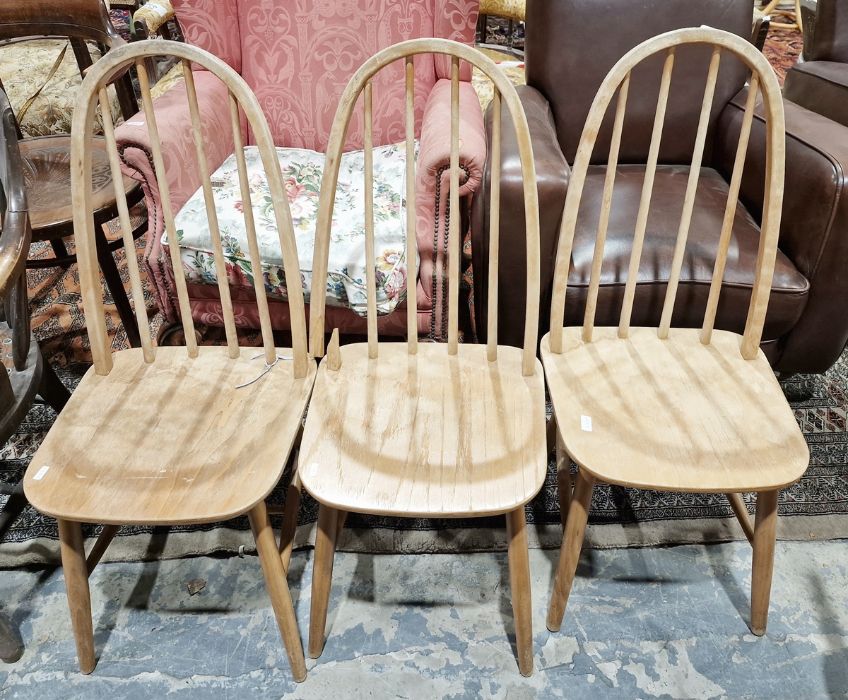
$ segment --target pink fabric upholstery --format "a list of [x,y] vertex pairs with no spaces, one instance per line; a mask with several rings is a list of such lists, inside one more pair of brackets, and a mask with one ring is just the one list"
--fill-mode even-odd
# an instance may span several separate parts
[[186,41],[202,48],[224,60],[239,73],[242,69],[241,38],[239,26],[238,0],[171,0],[181,25]]
[[[477,20],[478,0],[174,0],[174,6],[187,40],[221,57],[242,74],[259,99],[277,145],[324,151],[339,97],[354,71],[377,51],[407,38],[438,36],[472,44]],[[420,332],[442,337],[443,309],[447,296],[445,286],[448,183],[439,179],[449,162],[449,84],[450,58],[423,56],[416,58],[416,133],[420,139],[416,205],[420,266],[417,293]],[[145,257],[156,284],[161,308],[169,321],[179,319],[170,261],[161,243],[163,227],[158,191],[153,177],[145,127],[121,125],[118,131],[127,170],[144,182],[151,216],[151,229]],[[183,88],[177,88],[158,100],[155,107],[165,150],[174,213],[200,185]],[[470,82],[470,68],[463,64],[461,92],[462,110],[460,161],[467,174],[460,194],[471,194],[480,182],[486,150],[481,109]],[[232,151],[225,89],[210,75],[195,71],[210,168],[215,170]],[[374,79],[374,141],[376,145],[400,142],[405,136],[404,84],[402,62]],[[206,294],[191,290],[193,317],[206,324],[215,318],[215,301]],[[340,330],[364,332],[365,320],[341,310]],[[361,148],[362,117],[360,109],[350,128],[346,148]],[[381,321],[381,332],[405,333],[402,314],[394,313],[399,323]],[[238,321],[249,326],[256,312],[246,306],[237,313]]]
[[[148,235],[145,253],[145,260],[155,285],[160,308],[168,321],[178,321],[179,314],[169,253],[162,245],[161,240],[164,229],[164,216],[152,159],[146,120],[143,113],[139,113],[116,128],[116,139],[123,158],[123,170],[129,175],[142,183],[148,211]],[[177,212],[201,185],[184,82],[179,84],[155,101],[154,109],[161,142],[173,213]],[[195,71],[195,82],[207,157],[211,171],[216,170],[233,150],[233,141],[228,110],[220,107],[227,104],[228,89],[216,77],[204,71]]]
[[[424,313],[432,325],[426,330],[439,339],[446,334],[447,314],[447,291],[446,276],[447,264],[449,171],[450,155],[450,81],[442,79],[437,82],[430,94],[424,114],[416,176],[417,235],[420,265],[419,278],[422,287],[419,294],[419,314]],[[462,82],[460,86],[460,163],[466,178],[460,177],[460,196],[471,195],[481,182],[486,153],[486,144],[482,113],[477,95],[470,83]]]
[[[476,0],[435,0],[414,2],[393,0],[298,0],[286,3],[273,0],[239,0],[238,9],[243,66],[242,74],[256,94],[271,126],[277,145],[307,148],[321,152],[326,150],[330,129],[341,94],[353,73],[369,58],[383,48],[410,38],[440,36],[470,43],[473,39],[476,22]],[[374,142],[378,146],[402,141],[405,133],[405,92],[402,61],[378,73],[373,80]],[[416,129],[418,133],[426,99],[437,77],[431,56],[424,56],[416,61]],[[360,111],[349,128],[346,150],[362,148],[362,119]]]

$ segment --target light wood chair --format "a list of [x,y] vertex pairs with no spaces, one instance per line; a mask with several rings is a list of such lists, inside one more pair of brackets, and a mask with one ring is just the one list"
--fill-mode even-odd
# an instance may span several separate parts
[[[595,481],[656,490],[727,493],[753,548],[751,630],[759,636],[765,633],[772,573],[778,491],[800,478],[809,462],[807,445],[759,344],[772,281],[781,212],[784,172],[784,120],[779,85],[767,61],[749,42],[723,31],[700,28],[679,30],[655,37],[630,51],[613,67],[594,100],[578,149],[567,195],[557,256],[551,314],[551,332],[542,339],[541,352],[557,424],[560,499],[566,523],[547,621],[549,630],[559,630],[579,558]],[[631,328],[630,320],[646,227],[676,48],[688,44],[710,44],[713,49],[668,287],[659,328]],[[750,89],[728,197],[702,329],[671,327],[672,313],[691,220],[716,78],[723,53],[739,58],[751,69]],[[641,61],[659,53],[665,57],[649,157],[638,214],[619,327],[594,327],[594,317],[631,72]],[[756,100],[761,92],[767,118],[767,160],[764,207],[755,283],[743,336],[713,328],[726,260],[732,253],[731,234]],[[600,124],[616,92],[618,97],[583,327],[562,328],[566,287],[572,243],[584,182]],[[756,524],[752,527],[740,492],[757,491]],[[576,487],[571,501],[568,456],[579,466]]]
[[[244,154],[240,113],[250,126],[266,172],[287,276],[299,280],[298,261],[287,200],[273,141],[257,100],[241,77],[213,55],[187,44],[150,41],[121,46],[90,68],[73,116],[72,185],[82,293],[94,363],[35,455],[25,477],[25,492],[36,509],[57,518],[70,609],[81,670],[89,674],[95,665],[88,576],[121,524],[163,525],[220,521],[248,513],[265,579],[295,680],[302,681],[307,673],[282,559],[268,517],[264,500],[280,479],[299,430],[317,369],[308,354],[303,296],[299,283],[287,290],[292,316],[292,350],[275,348],[262,276],[254,281],[262,325],[263,349],[239,347],[221,247],[221,239],[190,64],[197,64],[218,77],[229,89],[229,101],[220,107],[229,110],[241,185],[245,226],[254,271],[261,269]],[[168,238],[177,240],[157,122],[152,106],[146,58],[175,56],[183,66],[209,226],[213,237],[227,347],[197,347],[183,274],[175,274],[186,331],[186,347],[153,347],[136,259],[128,256],[132,291],[142,348],[109,352],[92,219],[92,130],[99,103],[113,180],[121,183],[119,158],[107,100],[106,84],[133,66],[137,71]],[[105,530],[86,559],[80,523],[105,523]],[[120,187],[116,191],[124,240],[130,245],[131,229],[126,200]],[[173,268],[181,270],[178,246],[170,245]]]
[[799,31],[803,31],[801,5],[801,0],[794,0],[794,9],[791,10],[779,8],[783,4],[782,0],[771,0],[763,3],[759,10],[764,16],[783,16],[789,21],[785,22],[778,22],[772,21],[770,26],[781,29],[796,29]]
[[[304,488],[320,502],[312,591],[309,654],[316,658],[322,651],[336,539],[348,512],[447,518],[505,514],[518,661],[521,674],[530,675],[533,664],[528,557],[524,505],[540,490],[546,470],[543,369],[536,358],[539,286],[538,216],[535,174],[527,124],[515,90],[492,61],[473,48],[447,40],[423,39],[404,42],[377,53],[353,76],[342,97],[334,121],[321,188],[310,305],[310,344],[314,357],[324,356],[325,279],[340,155],[357,98],[362,97],[365,131],[365,212],[368,300],[368,342],[339,346],[337,329],[321,364],[303,435],[299,472]],[[406,173],[407,279],[416,280],[413,60],[418,54],[437,54],[436,60],[450,60],[452,88],[450,194],[452,211],[459,211],[458,141],[460,60],[468,62],[486,74],[495,84],[492,159],[499,164],[501,107],[504,102],[514,122],[521,155],[527,227],[527,314],[523,349],[497,345],[496,313],[490,313],[489,346],[458,344],[459,235],[457,217],[451,217],[449,264],[449,328],[447,344],[418,344],[415,296],[407,295],[407,342],[378,343],[376,307],[371,158],[371,77],[393,61],[406,60]],[[498,173],[493,171],[493,222],[489,309],[497,305]]]

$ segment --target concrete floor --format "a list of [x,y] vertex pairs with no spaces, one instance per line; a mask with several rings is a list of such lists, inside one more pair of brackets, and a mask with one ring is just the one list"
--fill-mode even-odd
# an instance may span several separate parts
[[[255,557],[101,565],[92,576],[96,647],[101,660],[92,676],[79,675],[60,571],[0,571],[0,602],[22,634],[27,650],[17,663],[0,666],[0,695],[4,698],[161,698],[176,692],[186,698],[302,697],[307,698],[443,697],[742,698],[848,698],[848,544],[844,543],[778,543],[768,637],[754,638],[746,628],[751,553],[746,543],[666,548],[585,551],[561,633],[549,634],[544,623],[556,551],[531,550],[536,673],[529,680],[519,676],[510,642],[512,624],[505,554],[391,556],[337,554],[326,647],[320,660],[308,661],[309,677],[299,686],[292,681]],[[311,552],[295,553],[289,578],[303,637],[308,623]],[[203,579],[207,587],[190,597],[187,582]]]

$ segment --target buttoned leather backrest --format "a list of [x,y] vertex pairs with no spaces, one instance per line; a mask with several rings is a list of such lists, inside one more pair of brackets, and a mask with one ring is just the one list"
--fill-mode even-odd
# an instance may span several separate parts
[[[753,6],[751,0],[566,0],[528,0],[526,26],[526,72],[528,84],[539,90],[551,104],[559,141],[567,160],[573,162],[585,120],[596,92],[612,66],[628,51],[650,37],[675,29],[705,25],[750,38]],[[674,70],[666,120],[669,127],[664,134],[660,150],[660,163],[677,164],[691,162],[704,83],[710,58],[710,48],[682,46]],[[659,57],[655,57],[635,69],[631,81],[620,159],[621,163],[644,163],[647,157],[660,83]],[[747,73],[741,63],[734,59],[723,62],[717,83],[709,133],[711,134],[721,110],[744,85]],[[612,126],[612,114],[608,114],[602,127],[593,162],[604,162],[608,152]],[[710,163],[711,140],[708,136],[705,163]]]

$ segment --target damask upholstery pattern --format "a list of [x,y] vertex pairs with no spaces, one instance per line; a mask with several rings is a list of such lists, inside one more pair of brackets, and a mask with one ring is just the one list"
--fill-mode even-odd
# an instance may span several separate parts
[[[325,150],[339,96],[351,76],[374,52],[407,38],[437,36],[473,44],[479,0],[184,0],[172,0],[186,40],[213,52],[239,71],[257,95],[271,127],[276,146]],[[449,162],[449,140],[445,127],[450,107],[449,60],[422,56],[415,59],[416,91],[415,100],[416,136],[420,136],[420,162],[433,164],[418,171],[416,199],[417,230],[420,264],[418,286],[419,330],[436,334],[443,325],[443,309],[433,306],[446,300],[445,279],[448,221],[448,189],[445,171]],[[145,128],[119,128],[126,170],[143,181],[149,206],[155,213],[145,259],[156,282],[161,308],[169,321],[179,320],[170,264],[161,244],[162,227],[157,185],[153,182]],[[156,111],[167,115],[168,129],[162,134],[169,157],[168,176],[177,210],[199,186],[187,109],[176,107],[184,97],[184,87],[174,87],[177,97],[157,100]],[[461,91],[460,163],[466,175],[462,180],[461,195],[472,193],[481,176],[486,149],[482,113],[470,82],[470,69],[463,65]],[[374,145],[385,145],[403,140],[405,133],[402,64],[374,81]],[[200,79],[203,71],[196,71],[204,125],[204,140],[216,153],[209,155],[210,167],[216,169],[233,150],[228,126],[216,106],[225,95],[209,99],[200,95],[207,87]],[[361,148],[362,111],[350,128],[347,149]],[[425,136],[428,112],[440,122]],[[193,297],[193,309],[209,305]],[[130,121],[144,125],[143,116]]]

